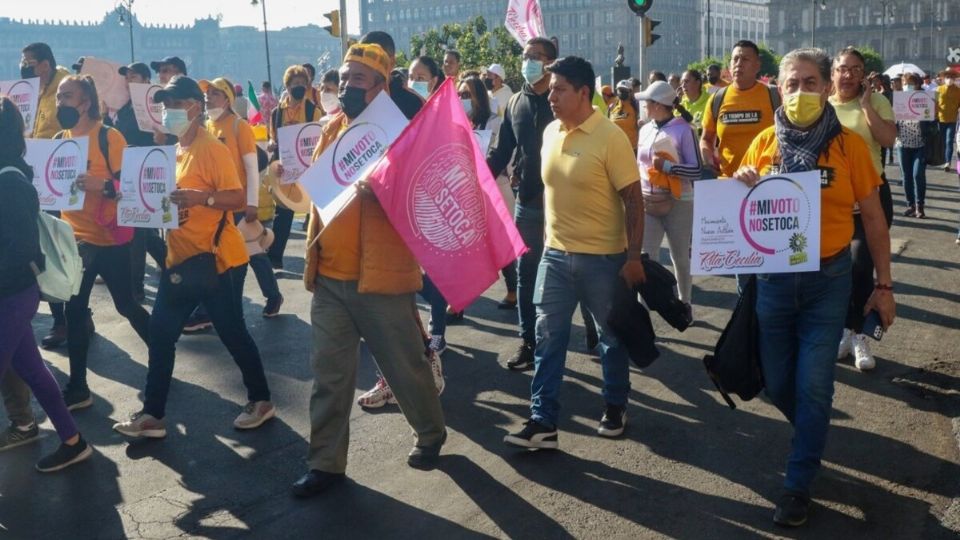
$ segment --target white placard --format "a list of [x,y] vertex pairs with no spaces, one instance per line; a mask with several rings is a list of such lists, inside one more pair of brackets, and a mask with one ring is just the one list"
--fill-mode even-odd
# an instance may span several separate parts
[[154,103],[153,98],[155,93],[163,88],[159,85],[142,83],[130,83],[129,88],[132,107],[139,126],[140,130],[149,133],[153,133],[155,129],[166,132],[162,125],[162,104],[158,103]]
[[0,95],[5,95],[18,107],[25,124],[24,136],[29,137],[32,135],[38,107],[40,78],[25,79],[5,81],[0,81]]
[[318,158],[300,177],[299,182],[307,192],[313,204],[320,208],[324,208],[346,189],[367,174],[409,122],[385,92],[381,92],[338,138]]
[[896,120],[905,121],[929,121],[936,120],[936,106],[935,97],[928,92],[924,91],[893,92],[893,101],[894,115]]
[[123,107],[130,99],[130,95],[125,77],[119,74],[120,64],[93,57],[85,56],[80,74],[92,76],[96,85],[98,97],[110,111],[116,111]]
[[280,159],[283,167],[283,173],[280,184],[289,184],[297,181],[300,177],[311,165],[313,153],[320,139],[323,128],[320,123],[311,122],[280,127],[277,132]]
[[174,145],[161,147],[129,147],[124,149],[120,191],[121,197],[118,203],[117,215],[118,225],[139,228],[152,228],[175,229],[179,227],[178,206],[170,201],[170,195],[176,188],[176,151]]
[[79,189],[76,182],[79,176],[87,171],[88,153],[88,136],[78,138],[53,140],[49,139],[27,139],[25,160],[34,170],[33,184],[37,190],[41,210],[79,210],[83,208],[85,192]]
[[820,265],[820,172],[811,172],[766,176],[753,189],[734,179],[698,181],[694,191],[694,213],[693,242],[691,254],[691,273],[695,275],[721,275],[817,271]]
[[491,139],[493,135],[493,130],[474,130],[474,134],[481,152],[485,155],[490,145]]

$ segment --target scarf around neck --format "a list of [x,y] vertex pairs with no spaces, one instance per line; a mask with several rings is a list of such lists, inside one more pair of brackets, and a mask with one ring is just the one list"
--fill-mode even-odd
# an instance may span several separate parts
[[775,117],[775,130],[781,156],[781,173],[788,173],[810,171],[816,168],[819,156],[827,147],[834,138],[840,134],[842,129],[834,108],[830,103],[826,103],[820,118],[809,131],[801,131],[794,128],[787,118],[783,106],[776,110]]

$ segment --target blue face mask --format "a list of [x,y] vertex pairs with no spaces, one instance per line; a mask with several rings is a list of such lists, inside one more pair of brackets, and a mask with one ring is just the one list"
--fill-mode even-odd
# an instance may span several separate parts
[[522,76],[527,83],[531,85],[535,85],[543,79],[544,75],[544,67],[543,62],[536,60],[528,59],[524,59],[522,66]]
[[909,84],[904,86],[904,90],[907,91],[914,91],[916,90],[916,86],[914,85],[909,85]]
[[472,100],[470,99],[462,99],[461,97],[461,102],[465,112],[468,117],[472,112]]
[[168,109],[164,108],[162,112],[162,123],[165,129],[178,138],[182,136],[189,128],[192,122],[190,121],[186,110],[178,109]]
[[426,81],[410,81],[410,88],[415,92],[425,99],[428,99],[429,95],[429,83]]

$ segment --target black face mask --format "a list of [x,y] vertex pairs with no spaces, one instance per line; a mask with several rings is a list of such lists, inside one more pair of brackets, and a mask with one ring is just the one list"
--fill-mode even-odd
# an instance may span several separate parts
[[80,113],[77,108],[69,106],[58,106],[57,109],[56,115],[58,122],[63,129],[71,129],[77,125],[80,119]]
[[491,90],[492,91],[494,87],[494,84],[492,79],[485,79],[484,82],[484,86],[485,86],[487,90]]
[[630,97],[630,91],[626,90],[618,90],[618,91],[617,95],[620,100],[624,101],[628,101]]
[[306,93],[306,88],[302,86],[297,86],[290,89],[289,92],[291,96],[294,100],[299,101],[305,97]]
[[338,94],[342,110],[348,118],[353,119],[357,118],[367,107],[366,96],[367,91],[360,88],[347,86],[342,93]]
[[20,73],[22,79],[27,79],[36,77],[36,72],[35,65],[26,65],[20,67]]
[[717,76],[709,75],[707,78],[709,83],[711,84],[715,84],[718,82],[719,78],[719,76]]

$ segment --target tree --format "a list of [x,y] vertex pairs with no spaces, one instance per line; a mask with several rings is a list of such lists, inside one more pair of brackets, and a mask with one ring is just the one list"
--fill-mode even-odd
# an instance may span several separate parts
[[884,69],[884,64],[882,58],[878,52],[869,46],[857,47],[857,50],[865,57],[865,72],[868,74],[872,72],[883,73]]

